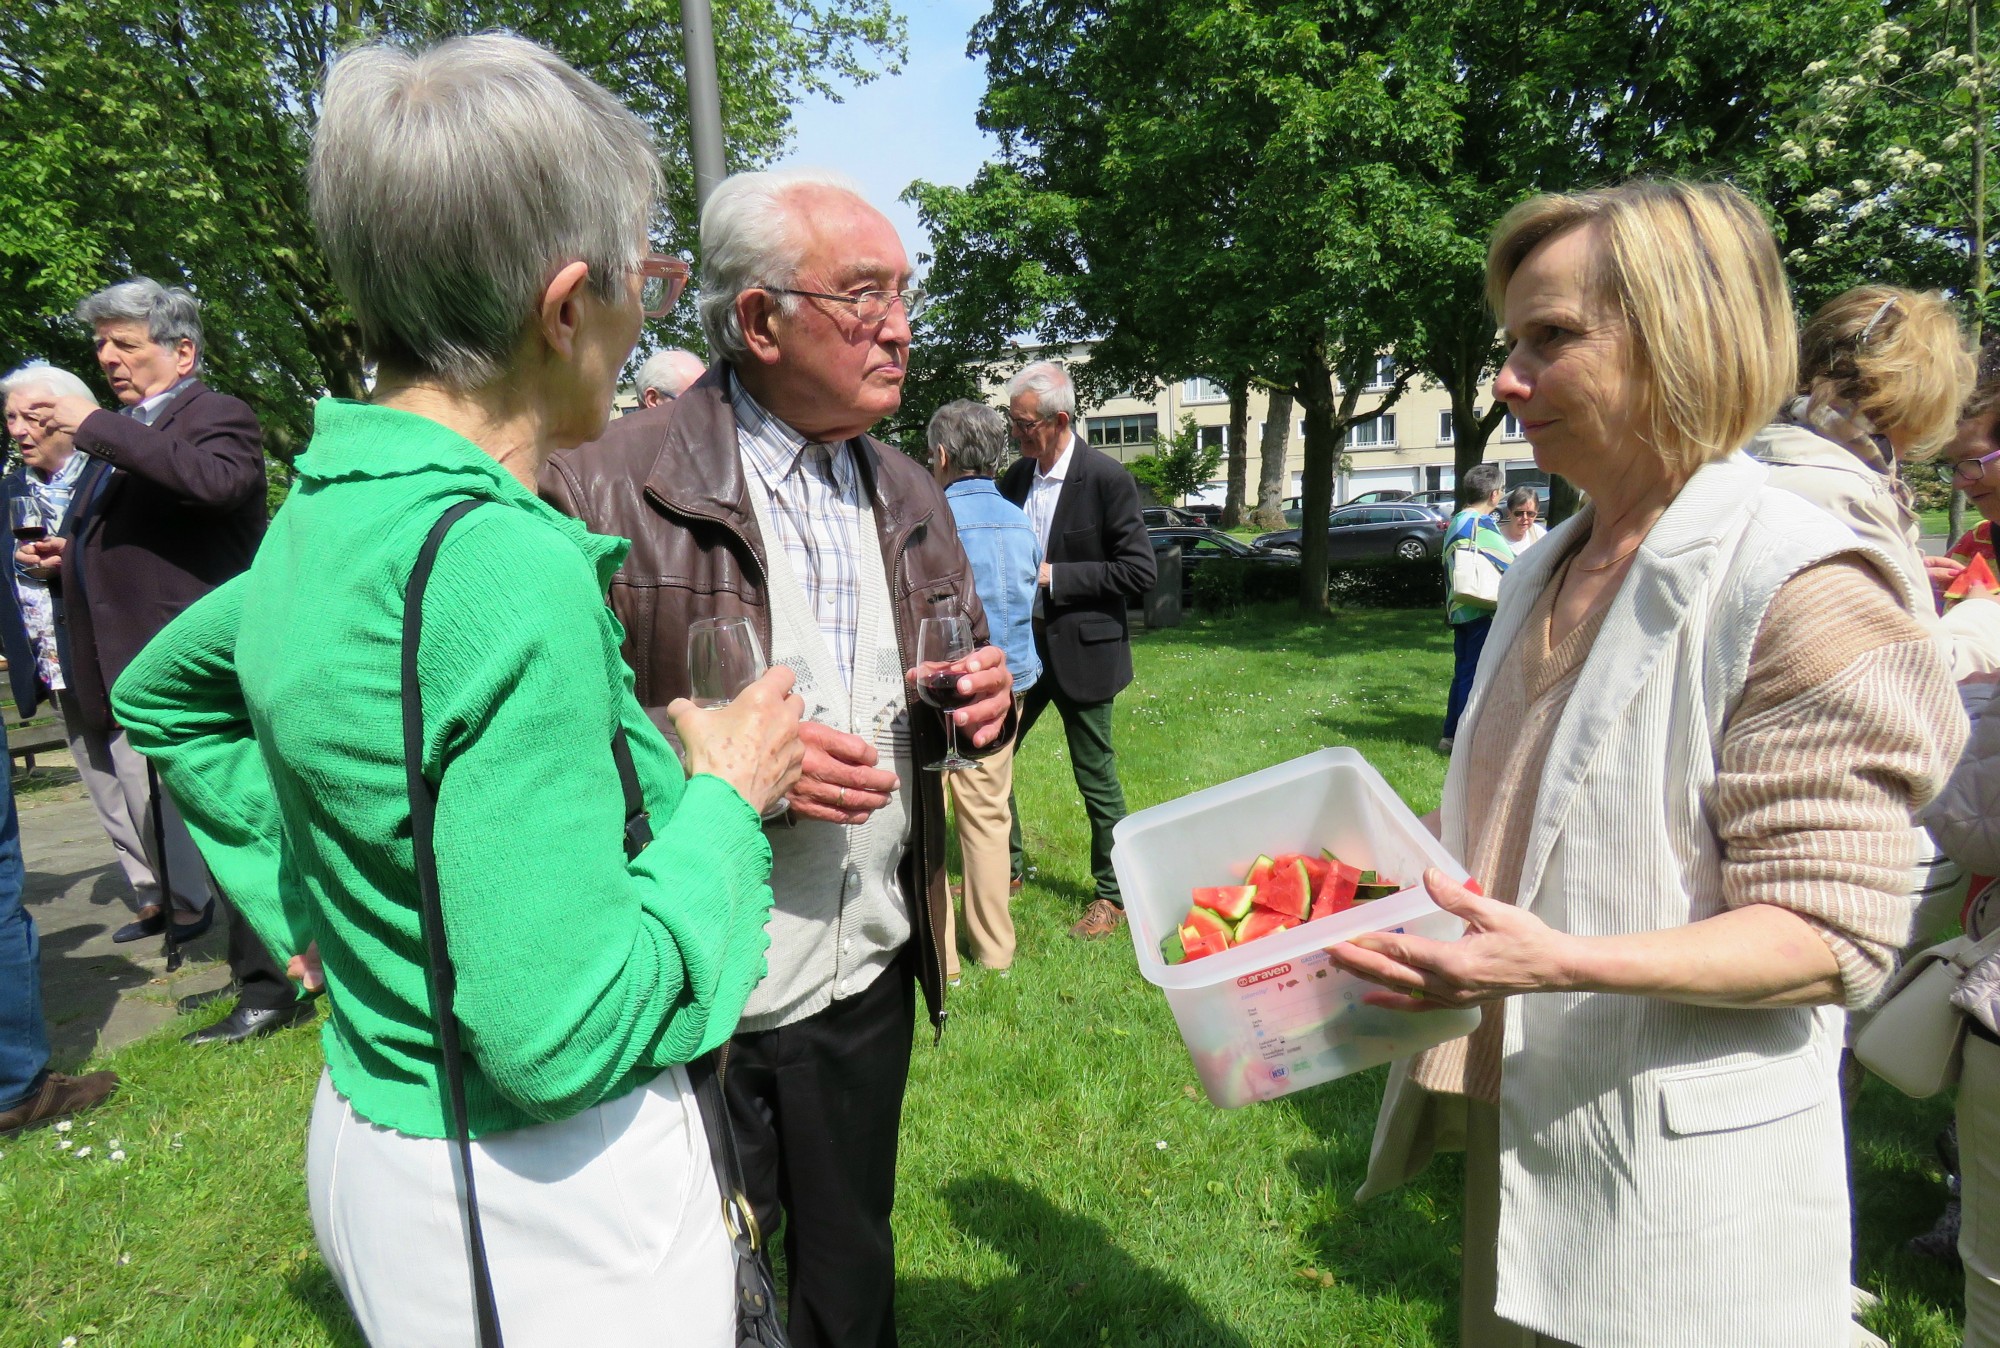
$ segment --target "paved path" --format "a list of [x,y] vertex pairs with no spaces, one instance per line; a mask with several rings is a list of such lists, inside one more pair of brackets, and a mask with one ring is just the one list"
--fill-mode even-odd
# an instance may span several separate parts
[[55,1066],[63,1070],[150,1033],[174,1019],[176,998],[226,984],[224,923],[218,921],[205,936],[187,948],[184,967],[168,976],[159,939],[114,945],[110,934],[130,919],[129,893],[94,811],[65,754],[38,756],[36,776],[58,782],[17,796],[27,874],[25,902],[40,931],[42,989]]

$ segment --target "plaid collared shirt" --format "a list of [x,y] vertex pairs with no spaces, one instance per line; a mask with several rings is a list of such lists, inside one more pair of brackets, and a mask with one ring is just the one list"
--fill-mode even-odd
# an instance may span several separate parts
[[861,545],[862,490],[859,472],[848,444],[815,444],[764,410],[732,375],[727,384],[736,420],[739,453],[754,482],[764,488],[777,538],[767,540],[767,547],[783,550],[805,592],[822,633],[850,688],[853,684],[859,612],[859,549]]

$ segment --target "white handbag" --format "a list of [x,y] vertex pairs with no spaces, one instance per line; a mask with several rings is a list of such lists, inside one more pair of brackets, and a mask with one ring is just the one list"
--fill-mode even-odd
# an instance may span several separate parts
[[1501,569],[1475,545],[1460,546],[1452,552],[1448,569],[1449,604],[1491,607],[1497,604],[1501,579]]
[[1851,1044],[1856,1058],[1868,1069],[1912,1098],[1929,1098],[1957,1082],[1967,1015],[1950,1000],[1966,973],[2000,950],[2000,929],[1976,944],[1963,935],[1926,949],[1908,961],[1892,983],[1886,998],[1868,1017]]

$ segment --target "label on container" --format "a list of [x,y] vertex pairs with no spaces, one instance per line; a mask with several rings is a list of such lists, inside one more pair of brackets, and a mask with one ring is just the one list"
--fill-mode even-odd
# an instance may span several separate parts
[[1374,986],[1339,969],[1324,950],[1315,950],[1285,963],[1235,979],[1237,1008],[1247,1025],[1255,1064],[1249,1071],[1281,1092],[1301,1069],[1333,1067],[1337,1051],[1357,1035],[1370,1039],[1381,1030],[1371,1022],[1396,1015],[1365,1004],[1362,999]]

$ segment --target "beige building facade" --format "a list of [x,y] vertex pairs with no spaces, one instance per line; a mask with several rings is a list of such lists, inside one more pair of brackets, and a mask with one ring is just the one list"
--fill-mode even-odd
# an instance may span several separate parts
[[[1334,499],[1337,504],[1372,490],[1395,489],[1410,492],[1451,488],[1455,484],[1453,424],[1449,396],[1442,387],[1422,378],[1414,381],[1390,411],[1352,427],[1345,450],[1349,468],[1336,479]],[[1126,463],[1152,452],[1155,434],[1172,432],[1183,416],[1192,416],[1204,443],[1224,446],[1230,414],[1227,389],[1207,379],[1190,378],[1133,391],[1094,407],[1079,408],[1079,427],[1090,443]],[[1510,414],[1488,440],[1486,459],[1503,467],[1508,485],[1547,481]],[[1253,503],[1260,470],[1262,437],[1269,412],[1270,396],[1254,387],[1249,394],[1249,459],[1246,479]],[[1304,418],[1295,402],[1287,431],[1285,497],[1301,495],[1304,461]],[[1364,388],[1359,407],[1365,410],[1394,384],[1394,359],[1383,357],[1376,381]],[[1076,363],[1088,360],[1088,347],[1079,345],[1063,353],[1022,347],[1016,369],[1036,360],[1054,358]],[[1187,503],[1223,503],[1227,478],[1219,476],[1202,491],[1187,498]],[[996,405],[1005,398],[1001,386],[993,390]]]

